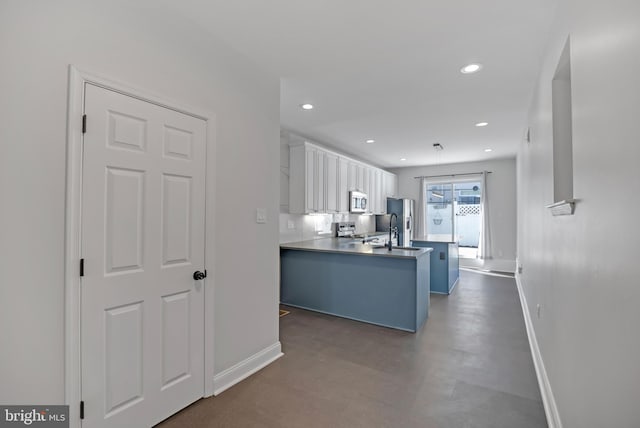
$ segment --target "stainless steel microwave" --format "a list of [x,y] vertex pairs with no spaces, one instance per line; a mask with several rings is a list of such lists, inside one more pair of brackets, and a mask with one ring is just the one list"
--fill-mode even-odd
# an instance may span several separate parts
[[350,203],[349,205],[351,213],[365,213],[367,210],[367,205],[368,199],[366,194],[361,192],[355,191],[350,191]]

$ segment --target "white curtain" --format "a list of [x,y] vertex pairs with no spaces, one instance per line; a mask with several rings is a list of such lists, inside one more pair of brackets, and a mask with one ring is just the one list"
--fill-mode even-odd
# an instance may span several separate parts
[[491,249],[491,239],[489,215],[488,193],[487,182],[487,171],[483,171],[481,178],[481,196],[480,200],[481,224],[481,228],[478,249],[478,258],[484,260],[492,258]]
[[420,178],[420,191],[418,201],[418,206],[416,211],[416,215],[414,229],[414,237],[417,239],[424,239],[427,233],[426,224],[427,215],[426,214],[426,194],[427,180],[424,178]]

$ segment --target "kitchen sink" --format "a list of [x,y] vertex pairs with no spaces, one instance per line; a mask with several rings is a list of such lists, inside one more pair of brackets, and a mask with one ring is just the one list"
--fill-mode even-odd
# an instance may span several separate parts
[[[415,251],[419,251],[421,248],[412,247],[398,246],[394,246],[393,245],[392,250],[402,250]],[[388,248],[387,246],[383,245],[372,245],[372,249],[373,248],[377,249]]]

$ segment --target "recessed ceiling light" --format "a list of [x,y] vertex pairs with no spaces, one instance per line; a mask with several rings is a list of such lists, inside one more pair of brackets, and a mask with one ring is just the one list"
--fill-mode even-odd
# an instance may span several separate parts
[[480,64],[471,64],[464,66],[460,71],[464,74],[468,74],[477,72],[478,71],[482,68],[482,65]]
[[400,158],[400,161],[406,161],[406,158]]
[[373,139],[369,139],[365,141],[367,144],[371,144],[375,142],[375,140]]
[[476,127],[484,127],[488,125],[488,122],[480,122],[475,124]]
[[310,110],[314,108],[315,107],[311,104],[307,103],[303,104],[300,107],[305,110]]
[[488,152],[492,152],[492,149],[490,148],[486,148],[484,151],[488,153]]

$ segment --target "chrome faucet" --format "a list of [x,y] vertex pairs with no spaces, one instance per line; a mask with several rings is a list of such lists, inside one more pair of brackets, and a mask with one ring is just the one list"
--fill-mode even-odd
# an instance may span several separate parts
[[393,246],[392,237],[393,230],[392,225],[393,219],[395,215],[396,223],[396,229],[397,227],[397,214],[395,213],[391,213],[390,217],[389,232],[389,239],[387,244],[388,250],[389,251],[391,251]]

